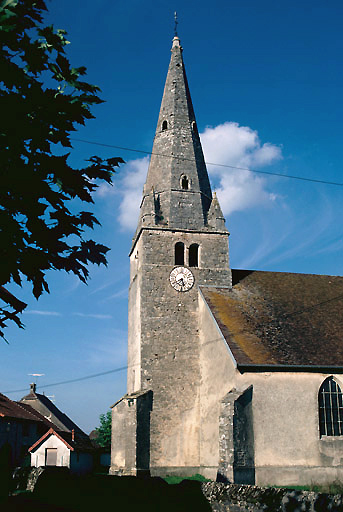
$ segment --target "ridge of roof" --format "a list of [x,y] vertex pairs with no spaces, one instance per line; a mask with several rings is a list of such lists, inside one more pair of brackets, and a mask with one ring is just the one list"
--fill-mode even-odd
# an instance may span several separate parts
[[40,445],[51,435],[55,435],[59,439],[72,451],[86,451],[90,452],[95,450],[94,446],[88,436],[86,438],[77,434],[79,433],[61,431],[57,429],[50,428],[47,432],[36,441],[28,450],[30,452],[32,451]]
[[[31,391],[31,392],[20,400],[20,403],[25,403],[26,400],[31,401],[36,401],[41,404],[46,408],[60,425],[60,426],[55,424],[53,418],[50,420],[46,418],[51,423],[55,425],[60,432],[62,430],[62,426],[69,431],[73,430],[84,436],[88,435],[77,425],[64,413],[57,408],[57,407],[46,395],[35,392]],[[31,406],[33,409],[37,410],[32,404],[26,404]]]

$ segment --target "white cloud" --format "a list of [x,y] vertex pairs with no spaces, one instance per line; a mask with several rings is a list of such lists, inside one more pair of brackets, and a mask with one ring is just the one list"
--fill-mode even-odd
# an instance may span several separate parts
[[54,311],[35,310],[28,310],[23,312],[26,314],[31,314],[45,316],[61,316],[61,313]]
[[136,228],[139,214],[139,209],[142,196],[142,190],[145,182],[150,158],[147,156],[140,159],[129,161],[125,166],[125,175],[122,181],[122,187],[121,192],[123,197],[119,209],[120,210],[119,217],[119,221],[123,229],[133,230]]
[[123,297],[127,295],[128,292],[127,287],[124,288],[107,297],[102,301],[100,302],[106,302],[109,300],[110,300]]
[[[241,126],[237,123],[227,122],[215,127],[207,127],[201,135],[201,139],[206,162],[245,168],[258,168],[272,163],[282,158],[280,147],[267,142],[262,145],[257,132],[246,126]],[[215,165],[208,165],[208,171],[210,175],[218,184],[216,190],[224,214],[253,207],[260,204],[272,203],[276,198],[275,194],[268,192],[265,179],[246,170],[237,170]]]
[[97,196],[103,198],[103,197],[107,197],[116,193],[116,189],[114,185],[112,183],[112,185],[106,182],[104,182],[99,185],[96,190],[95,193]]
[[[268,165],[282,158],[280,147],[269,143],[262,144],[257,132],[246,126],[241,126],[237,123],[227,122],[215,127],[207,127],[204,132],[200,134],[206,162],[246,168],[257,168]],[[233,211],[242,210],[262,204],[272,203],[276,199],[276,195],[267,190],[265,179],[246,170],[236,170],[215,165],[208,165],[208,171],[216,186],[217,193],[224,214],[228,214]],[[123,229],[134,230],[137,225],[140,204],[142,196],[142,190],[145,180],[149,163],[149,156],[140,159],[129,161],[123,168],[125,175],[119,188],[122,198],[120,205],[119,222]]]
[[88,314],[77,312],[73,313],[74,316],[87,317],[87,318],[104,319],[109,319],[113,318],[112,315],[104,314]]

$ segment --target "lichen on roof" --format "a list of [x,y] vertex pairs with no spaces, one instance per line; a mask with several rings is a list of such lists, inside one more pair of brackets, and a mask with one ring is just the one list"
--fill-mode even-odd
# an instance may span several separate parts
[[343,366],[343,278],[339,276],[331,276],[274,272],[233,270],[233,285],[232,289],[202,287],[202,293],[216,320],[238,364],[273,365],[292,365]]

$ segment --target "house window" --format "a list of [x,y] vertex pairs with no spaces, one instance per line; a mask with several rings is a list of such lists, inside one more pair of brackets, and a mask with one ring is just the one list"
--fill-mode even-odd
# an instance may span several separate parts
[[57,464],[57,448],[46,448],[45,459],[45,465],[48,466],[56,466]]
[[198,267],[198,263],[199,245],[197,244],[191,244],[189,248],[189,266],[192,267]]
[[175,245],[175,265],[183,265],[184,263],[184,244],[181,242],[177,242]]
[[322,384],[319,391],[319,418],[320,436],[339,436],[343,435],[343,407],[342,392],[340,387],[334,379],[333,377],[328,377]]
[[168,125],[167,120],[164,120],[162,124],[162,131],[164,131],[168,129]]

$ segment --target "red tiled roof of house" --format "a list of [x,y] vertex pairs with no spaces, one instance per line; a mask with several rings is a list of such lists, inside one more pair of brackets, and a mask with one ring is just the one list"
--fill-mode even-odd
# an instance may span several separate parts
[[0,393],[0,417],[14,418],[18,419],[34,421],[38,421],[37,416],[33,412],[28,409],[21,406],[4,395]]
[[84,452],[91,452],[96,451],[90,440],[88,436],[78,435],[78,433],[72,432],[58,431],[52,428],[50,428],[43,436],[28,449],[29,452],[33,451],[43,443],[50,435],[54,435],[60,439],[71,451]]

